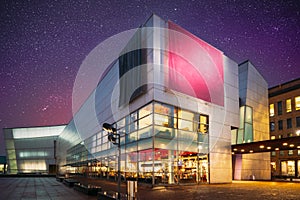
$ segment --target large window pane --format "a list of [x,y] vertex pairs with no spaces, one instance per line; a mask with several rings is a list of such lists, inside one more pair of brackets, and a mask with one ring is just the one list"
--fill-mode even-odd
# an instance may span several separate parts
[[139,129],[141,129],[145,127],[149,126],[153,124],[153,115],[149,115],[149,116],[143,118],[139,120]]
[[130,142],[137,141],[137,132],[136,131],[131,133],[130,132],[127,136],[126,134],[126,142]]
[[178,120],[178,129],[184,130],[187,131],[193,131],[193,122],[185,120],[179,119]]
[[194,132],[184,131],[178,131],[178,140],[184,140],[190,142],[194,141],[198,141],[198,134]]
[[252,108],[248,106],[246,106],[245,121],[247,123],[253,124],[252,123]]
[[145,128],[138,131],[138,138],[140,141],[140,139],[152,137],[152,126]]
[[138,111],[139,115],[140,120],[142,117],[143,119],[143,117],[148,115],[152,113],[152,109],[153,105],[152,103],[142,108]]
[[169,139],[157,137],[155,137],[154,145],[154,149],[158,148],[161,149],[176,150],[177,150],[177,140],[173,139]]
[[178,118],[190,120],[193,120],[194,118],[194,113],[188,111],[182,110],[180,109],[178,112]]
[[245,142],[250,143],[248,142],[253,142],[253,126],[251,124],[245,123],[245,136],[244,138]]
[[144,139],[139,141],[138,144],[138,150],[143,150],[152,148],[153,144],[153,139],[151,138],[147,138],[149,139]]
[[157,126],[155,126],[155,128],[154,133],[155,137],[165,138],[170,139],[172,139],[177,136],[176,135],[175,129],[163,127]]
[[165,115],[174,116],[172,117],[177,117],[177,111],[175,107],[173,106],[160,103],[157,103],[157,101],[154,105],[154,112],[157,113]]
[[154,124],[166,127],[176,128],[176,118],[171,117],[169,116],[157,114],[155,114],[154,117]]
[[244,128],[244,122],[245,110],[245,106],[241,106],[243,107],[240,107],[240,124],[239,128]]

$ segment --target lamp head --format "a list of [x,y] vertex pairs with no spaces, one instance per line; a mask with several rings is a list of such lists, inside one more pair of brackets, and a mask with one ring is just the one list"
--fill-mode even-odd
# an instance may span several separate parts
[[116,132],[116,128],[114,128],[111,124],[105,123],[103,125],[103,129],[108,132],[111,133],[115,133]]

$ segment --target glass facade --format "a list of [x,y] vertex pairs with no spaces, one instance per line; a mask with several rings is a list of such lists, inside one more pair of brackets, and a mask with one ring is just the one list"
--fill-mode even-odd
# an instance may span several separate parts
[[6,146],[8,170],[8,173],[12,174],[23,173],[36,173],[55,174],[56,172],[55,153],[56,155],[56,141],[59,135],[63,130],[67,126],[62,125],[60,126],[38,127],[20,128],[4,129],[4,133]]
[[[95,89],[76,114],[60,136],[58,142],[58,161],[60,173],[73,172],[116,180],[116,173],[119,165],[118,158],[120,158],[122,178],[132,178],[144,182],[154,184],[174,184],[204,182],[232,182],[230,140],[230,127],[237,129],[238,125],[238,65],[225,56],[221,52],[202,41],[197,40],[193,34],[186,34],[190,39],[186,42],[180,37],[176,40],[176,31],[169,28],[174,25],[156,16],[152,16],[142,27],[157,27],[166,28],[167,32],[160,29],[142,29],[137,31],[125,46],[120,48],[122,52],[110,66],[98,66],[106,69]],[[109,142],[107,133],[101,129],[104,123],[112,124],[120,136],[120,143],[121,157],[118,156],[118,147]],[[196,70],[198,75],[203,76],[200,82],[193,75],[197,73],[186,73],[187,67]],[[170,49],[182,57],[180,58],[169,54]],[[245,131],[252,130],[248,127],[250,123],[246,120]],[[196,54],[190,54],[191,46],[195,49]],[[215,165],[208,168],[208,160]],[[221,164],[222,168],[222,176],[218,175]],[[211,142],[211,151],[209,155],[209,137]],[[224,81],[226,76],[230,77],[230,80]],[[94,57],[88,61],[95,62]],[[179,43],[169,43],[174,40]],[[251,139],[251,134],[245,136]],[[189,90],[181,89],[186,86]],[[225,94],[226,89],[231,91]]]
[[236,140],[236,144],[239,144],[253,142],[253,110],[251,107],[247,106],[243,106],[241,107],[240,108],[240,124],[237,135]]
[[[121,173],[123,178],[133,178],[143,182],[155,184],[175,184],[186,183],[207,182],[209,177],[208,164],[208,139],[209,121],[208,116],[184,110],[174,106],[157,102],[153,102],[131,113],[114,124],[120,136],[121,152]],[[85,140],[83,144],[79,144],[69,149],[68,150],[67,164],[77,168],[75,172],[84,173],[88,170],[90,174],[93,174],[103,178],[113,179],[117,176],[118,154],[117,148],[109,142],[105,130],[100,132]],[[91,163],[91,168],[87,165]]]

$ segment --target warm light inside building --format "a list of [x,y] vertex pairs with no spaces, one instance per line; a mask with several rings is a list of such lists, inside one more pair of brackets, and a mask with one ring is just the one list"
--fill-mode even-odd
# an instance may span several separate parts
[[274,116],[275,113],[274,108],[274,104],[270,104],[270,108],[269,109],[270,115],[271,117]]
[[295,108],[296,110],[300,110],[300,96],[296,96],[298,97],[295,97]]

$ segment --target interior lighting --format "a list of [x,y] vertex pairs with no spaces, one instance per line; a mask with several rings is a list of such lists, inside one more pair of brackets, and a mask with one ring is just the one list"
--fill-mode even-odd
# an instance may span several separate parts
[[287,146],[289,144],[285,142],[286,143],[281,144],[284,146]]
[[237,149],[235,148],[232,150],[237,151]]
[[271,147],[267,147],[267,149],[271,149]]
[[246,150],[242,149],[241,148],[241,152],[244,152]]
[[253,153],[253,150],[248,151],[251,153]]
[[279,149],[280,148],[276,148],[274,149],[278,151]]
[[259,148],[263,149],[264,147],[264,145],[260,145]]
[[293,147],[294,147],[294,144],[291,144],[288,146]]

